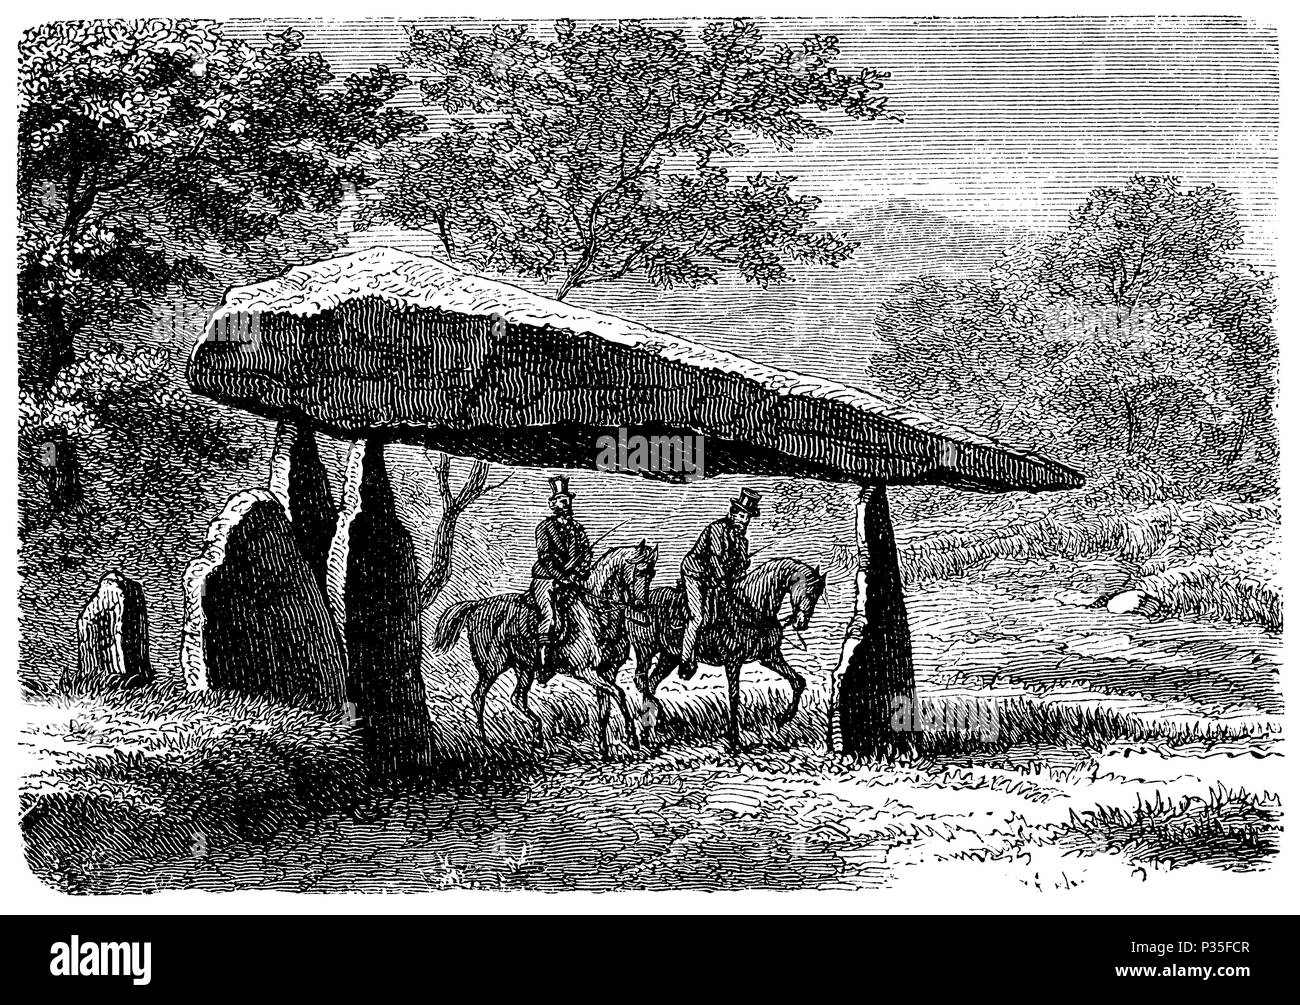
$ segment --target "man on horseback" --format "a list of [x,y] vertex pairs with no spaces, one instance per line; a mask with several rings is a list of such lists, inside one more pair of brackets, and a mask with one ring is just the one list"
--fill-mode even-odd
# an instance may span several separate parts
[[554,651],[561,641],[556,606],[556,591],[582,584],[592,569],[592,548],[583,526],[574,519],[572,512],[573,493],[569,490],[567,476],[554,476],[549,479],[552,491],[549,502],[552,515],[538,523],[535,535],[537,559],[532,568],[530,595],[540,614],[538,641],[539,681],[545,683],[554,673]]
[[742,489],[739,497],[732,499],[729,514],[708,524],[682,562],[681,571],[687,618],[682,641],[682,656],[679,673],[684,680],[693,677],[698,667],[696,652],[698,633],[702,627],[718,619],[723,605],[732,600],[738,583],[749,567],[749,548],[746,533],[750,520],[760,515],[759,506],[760,494],[748,489]]

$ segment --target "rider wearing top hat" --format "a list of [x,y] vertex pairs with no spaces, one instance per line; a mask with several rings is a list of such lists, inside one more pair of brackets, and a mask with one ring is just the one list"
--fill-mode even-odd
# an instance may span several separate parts
[[739,497],[732,499],[728,515],[708,524],[682,562],[681,571],[687,614],[683,638],[680,676],[689,680],[697,670],[696,645],[699,629],[715,617],[720,600],[734,593],[740,580],[749,567],[749,549],[746,532],[750,520],[760,515],[758,504],[762,496],[752,490],[742,489]]
[[586,579],[592,568],[592,548],[584,528],[572,516],[573,493],[569,490],[567,476],[550,476],[551,492],[549,504],[553,514],[538,523],[535,534],[537,559],[533,566],[530,594],[540,613],[538,658],[541,671],[539,679],[545,680],[550,674],[552,647],[559,643],[554,593],[557,586],[577,585]]

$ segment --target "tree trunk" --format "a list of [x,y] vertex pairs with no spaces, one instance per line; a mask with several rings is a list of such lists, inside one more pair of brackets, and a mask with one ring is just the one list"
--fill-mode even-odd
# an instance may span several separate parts
[[483,495],[500,487],[504,480],[491,488],[487,487],[486,482],[490,467],[489,461],[477,460],[459,491],[453,494],[450,487],[450,456],[442,452],[435,466],[435,471],[442,508],[431,551],[430,569],[421,582],[420,594],[422,608],[430,607],[447,584],[451,576],[454,541],[459,518],[469,506]]
[[576,270],[565,277],[553,298],[558,301],[563,301],[576,285],[581,273]]
[[[20,373],[20,384],[40,396],[48,393],[55,383],[59,372],[75,362],[74,337],[63,316],[62,302],[56,300],[46,308],[44,325],[36,324],[28,326],[27,334],[34,344],[29,346]],[[75,443],[63,429],[49,430],[45,440],[41,443],[39,460],[51,508],[54,512],[66,512],[83,500],[80,466]]]
[[1240,418],[1234,431],[1233,438],[1226,463],[1230,466],[1236,463],[1242,455],[1249,432],[1255,421],[1256,417],[1256,411],[1251,409],[1244,412]]
[[455,261],[455,249],[448,225],[446,215],[442,214],[437,217],[437,224],[439,237],[443,245],[446,254],[450,261]]
[[854,613],[846,630],[840,663],[832,677],[831,706],[828,739],[832,751],[856,757],[890,756],[908,749],[919,723],[911,645],[901,579],[884,485],[862,486],[856,508],[855,523],[858,553]]
[[448,510],[444,510],[436,530],[431,552],[431,563],[429,571],[422,584],[422,607],[429,607],[446,586],[450,578],[452,567],[452,555],[455,535],[460,512],[454,508]]
[[26,385],[29,389],[39,392],[48,391],[53,385],[60,371],[75,363],[75,344],[74,335],[66,321],[61,300],[55,299],[45,306],[43,323],[30,325],[29,335],[37,343],[29,355]]

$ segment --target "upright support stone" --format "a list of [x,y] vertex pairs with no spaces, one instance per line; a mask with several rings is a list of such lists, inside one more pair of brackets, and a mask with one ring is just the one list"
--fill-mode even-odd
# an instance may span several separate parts
[[301,552],[285,511],[273,492],[256,488],[233,496],[210,528],[203,553],[190,564],[185,577],[186,607],[181,659],[189,690],[224,688],[248,694],[265,695],[294,705],[339,710],[345,701],[344,654],[319,582]]
[[146,598],[141,584],[112,569],[102,577],[94,594],[83,609],[77,623],[78,657],[76,671],[65,671],[60,683],[64,693],[73,694],[142,686],[150,682],[153,676],[149,653],[148,624]]
[[421,668],[421,612],[418,571],[413,541],[399,519],[385,465],[382,443],[356,443],[350,452],[337,532],[329,554],[328,591],[335,616],[342,622],[347,654],[347,692],[374,772],[386,776],[414,774],[430,767],[432,732]]
[[828,739],[832,751],[852,756],[870,757],[887,756],[905,749],[919,717],[910,637],[895,542],[884,485],[867,486],[861,488],[855,511],[857,558],[854,611],[846,631],[840,662],[832,677]]
[[269,489],[281,502],[290,518],[295,536],[323,591],[326,587],[326,566],[330,545],[336,529],[338,509],[332,498],[327,472],[321,460],[313,430],[282,421],[278,427],[271,465]]

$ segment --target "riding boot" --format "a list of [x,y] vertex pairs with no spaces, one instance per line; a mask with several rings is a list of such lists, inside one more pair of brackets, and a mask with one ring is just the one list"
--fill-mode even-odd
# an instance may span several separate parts
[[553,661],[550,644],[544,641],[538,644],[538,683],[543,684],[547,683],[554,674]]

